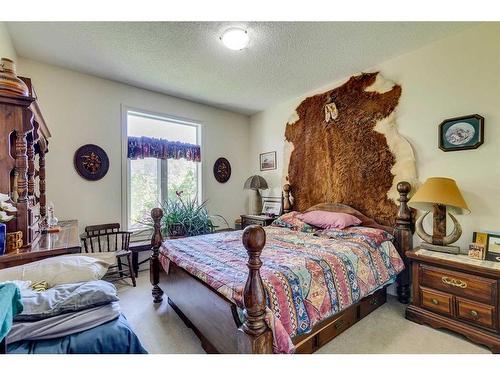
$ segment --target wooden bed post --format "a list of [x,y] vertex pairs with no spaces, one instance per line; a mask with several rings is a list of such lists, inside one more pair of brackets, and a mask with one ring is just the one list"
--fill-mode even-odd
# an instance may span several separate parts
[[243,245],[247,251],[249,258],[247,265],[249,270],[249,274],[246,283],[243,296],[245,321],[238,331],[238,348],[239,353],[246,353],[261,354],[272,353],[273,347],[273,337],[270,329],[265,321],[266,309],[266,294],[263,282],[260,275],[260,268],[262,264],[260,257],[261,252],[265,245],[266,239],[265,231],[259,226],[253,225],[245,228],[242,238]]
[[291,187],[289,184],[285,184],[283,187],[282,198],[282,207],[283,213],[287,213],[291,211],[292,207],[292,205],[290,197],[290,193]]
[[399,201],[400,203],[399,210],[397,215],[394,233],[395,236],[397,249],[405,264],[405,268],[398,276],[397,282],[398,282],[397,290],[398,300],[402,303],[409,304],[411,295],[410,292],[411,276],[409,261],[406,256],[406,252],[413,248],[412,217],[412,213],[407,204],[408,200],[408,195],[411,189],[411,186],[407,181],[398,182],[397,189],[400,195]]
[[154,231],[151,242],[152,250],[152,254],[150,260],[150,281],[153,286],[152,290],[153,302],[156,303],[162,303],[162,298],[163,292],[159,286],[158,287],[159,281],[160,267],[161,267],[159,259],[159,250],[163,240],[161,232],[161,228],[160,223],[163,216],[163,210],[159,208],[155,208],[151,210],[151,215],[154,225]]

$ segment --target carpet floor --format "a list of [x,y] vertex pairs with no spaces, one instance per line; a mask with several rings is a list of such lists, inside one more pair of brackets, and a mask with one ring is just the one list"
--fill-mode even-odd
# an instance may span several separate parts
[[[450,332],[438,330],[411,322],[404,318],[404,305],[400,304],[394,297],[389,296],[388,302],[326,345],[316,353],[329,354],[456,354],[466,353],[470,354],[491,353],[488,349],[471,343],[463,338]],[[138,283],[136,289],[122,281],[117,284],[121,307],[125,315],[146,349],[151,353],[178,354],[186,353],[193,354],[204,353],[199,341],[191,329],[187,328],[183,322],[165,300],[159,305],[152,304],[151,289],[148,270],[139,273]]]

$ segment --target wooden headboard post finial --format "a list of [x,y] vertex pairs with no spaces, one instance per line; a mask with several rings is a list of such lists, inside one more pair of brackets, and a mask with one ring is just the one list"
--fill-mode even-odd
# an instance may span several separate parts
[[153,235],[151,240],[152,254],[150,258],[150,281],[153,286],[152,290],[153,302],[156,303],[162,303],[162,298],[163,292],[159,285],[160,264],[159,257],[159,250],[163,241],[161,230],[161,220],[163,216],[163,210],[159,208],[154,208],[151,212],[151,217],[153,221],[154,227]]
[[287,213],[291,211],[292,207],[290,192],[291,188],[290,184],[285,184],[283,187],[282,197],[283,203],[282,201],[283,213]]
[[411,210],[407,204],[408,200],[408,196],[411,190],[411,186],[407,181],[398,182],[397,189],[400,195],[399,201],[400,203],[395,226],[394,233],[397,249],[405,264],[405,268],[398,276],[397,282],[398,284],[397,288],[398,300],[402,303],[406,304],[410,302],[410,288],[411,278],[409,262],[405,253],[413,248],[412,218],[412,214]]
[[244,314],[245,320],[239,329],[238,336],[238,345],[240,353],[250,353],[259,354],[272,353],[272,333],[265,321],[266,307],[266,294],[263,282],[260,275],[260,270],[262,263],[260,256],[265,245],[266,239],[265,231],[259,225],[253,225],[245,228],[242,238],[243,245],[247,251],[249,258],[247,264],[249,271],[243,294]]

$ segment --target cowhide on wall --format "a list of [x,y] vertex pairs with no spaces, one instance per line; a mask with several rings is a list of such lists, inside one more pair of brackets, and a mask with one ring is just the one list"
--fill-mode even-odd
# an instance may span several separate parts
[[417,179],[414,155],[410,143],[397,132],[394,111],[398,104],[402,91],[401,86],[386,80],[378,73],[365,73],[350,78],[345,84],[332,90],[308,98],[300,103],[292,119],[286,125],[285,138],[284,183],[290,183],[294,200],[294,209],[301,211],[319,203],[328,202],[344,203],[360,211],[384,225],[394,225],[397,211],[396,200],[398,196],[396,188],[398,182],[404,180],[414,183]]

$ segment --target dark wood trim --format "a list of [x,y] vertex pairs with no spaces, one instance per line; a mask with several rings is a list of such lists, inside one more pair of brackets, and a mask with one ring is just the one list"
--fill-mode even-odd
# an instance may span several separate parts
[[41,218],[45,218],[47,213],[46,202],[46,172],[45,165],[46,167],[45,158],[46,150],[41,148],[40,147],[39,158],[39,169],[38,173],[39,179],[39,192],[40,196],[39,198],[40,210],[40,214]]
[[161,220],[163,216],[163,210],[159,208],[154,208],[151,212],[151,216],[153,221],[154,227],[153,236],[151,241],[152,253],[150,263],[150,281],[153,286],[152,290],[153,302],[156,303],[161,303],[162,299],[163,291],[159,286],[160,274],[161,265],[159,259],[159,250],[163,242],[163,238],[161,232]]
[[200,340],[202,347],[207,354],[218,354],[220,353],[205,337],[191,322],[170,298],[167,298],[168,303],[181,319],[185,324],[188,328],[192,329],[196,335]]
[[288,213],[292,210],[291,193],[291,187],[288,183],[283,186],[282,197],[282,207],[283,213]]
[[421,263],[431,264],[435,264],[440,265],[452,270],[462,271],[479,276],[488,276],[493,277],[500,278],[500,271],[492,268],[481,267],[466,263],[452,262],[445,260],[433,257],[422,255],[417,255],[414,250],[407,253],[407,258],[411,260],[417,260]]
[[399,302],[406,304],[410,302],[411,295],[410,292],[411,279],[410,268],[410,264],[407,258],[407,254],[413,247],[413,223],[412,212],[408,206],[407,203],[409,199],[408,196],[411,190],[411,185],[407,182],[404,181],[397,184],[397,189],[400,195],[399,201],[400,203],[396,220],[396,224],[394,229],[395,245],[405,265],[405,269],[398,275],[397,282],[397,293]]
[[[44,216],[45,208],[45,185],[41,186],[43,180],[45,184],[45,169],[42,177],[36,166],[36,156],[43,148],[43,154],[48,151],[47,146],[50,133],[41,115],[30,78],[23,78],[30,84],[27,84],[30,96],[22,97],[15,93],[4,90],[0,95],[0,157],[1,161],[0,166],[0,188],[2,192],[11,196],[11,203],[16,206],[17,212],[13,213],[14,219],[7,223],[7,233],[22,231],[22,251],[28,250],[36,244],[40,237],[40,225]],[[40,198],[36,194],[36,175],[40,176]]]
[[500,354],[500,345],[498,336],[494,334],[472,328],[470,325],[454,320],[448,318],[413,305],[409,305],[406,310],[406,318],[420,324],[426,324],[437,329],[441,328],[450,330],[456,332],[458,332],[475,343],[487,346],[493,353]]
[[265,321],[266,309],[266,294],[263,282],[260,274],[260,270],[262,263],[260,256],[266,242],[266,235],[264,229],[258,225],[250,225],[243,232],[242,241],[249,257],[247,264],[249,271],[243,294],[243,300],[244,308],[243,313],[244,317],[244,321],[242,325],[239,329],[238,342],[238,352],[243,353],[271,354],[273,350],[273,343],[272,332]]

